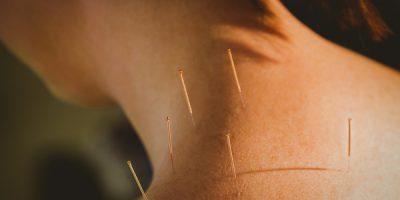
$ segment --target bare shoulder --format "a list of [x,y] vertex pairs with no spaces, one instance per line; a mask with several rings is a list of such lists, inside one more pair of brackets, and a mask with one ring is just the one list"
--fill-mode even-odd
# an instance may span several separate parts
[[352,184],[349,196],[350,199],[398,199],[400,188],[400,172],[398,167],[400,164],[400,157],[398,153],[400,149],[400,74],[386,66],[356,55],[350,55],[355,58],[350,62],[357,62],[349,73],[352,73],[352,87],[347,88],[353,93],[348,95],[348,101],[352,102],[354,111],[352,144],[353,148],[351,163],[351,170]]
[[[344,49],[335,47],[332,52],[321,54],[326,56],[326,63],[319,65],[324,66],[321,70],[313,70],[320,75],[316,82],[319,86],[317,91],[321,92],[319,98],[321,102],[320,108],[327,110],[325,117],[334,123],[337,118],[342,119],[346,116],[351,119],[351,141],[347,141],[351,144],[351,150],[349,162],[349,171],[345,178],[348,185],[344,196],[349,199],[397,199],[400,191],[400,172],[398,167],[400,163],[400,157],[398,153],[400,148],[400,73],[388,67],[367,58]],[[336,127],[341,127],[338,123]]]
[[[244,72],[249,79],[243,81],[248,111],[237,121],[242,131],[233,136],[233,146],[236,150],[235,157],[243,188],[250,194],[268,194],[269,198],[284,199],[327,199],[394,199],[399,196],[400,174],[398,167],[400,163],[400,157],[397,153],[400,149],[400,74],[396,71],[362,56],[337,46],[332,45],[317,53],[305,49],[303,55],[294,57],[277,64],[261,64],[255,72]],[[268,186],[269,190],[261,189],[261,185]]]

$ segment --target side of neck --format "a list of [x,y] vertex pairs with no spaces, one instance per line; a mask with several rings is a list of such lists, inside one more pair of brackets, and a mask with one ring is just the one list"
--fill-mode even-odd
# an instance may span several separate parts
[[[177,28],[170,47],[160,47],[165,51],[141,58],[141,62],[130,68],[125,69],[125,80],[119,80],[115,96],[138,131],[149,153],[154,169],[154,181],[149,193],[162,199],[177,192],[183,195],[193,195],[201,191],[220,198],[220,193],[212,194],[215,189],[226,190],[226,196],[237,195],[237,188],[231,186],[232,174],[231,159],[227,150],[226,134],[231,134],[235,148],[239,148],[237,140],[250,132],[257,133],[267,131],[267,127],[261,122],[274,119],[259,112],[260,108],[270,108],[262,93],[271,80],[282,75],[282,67],[295,63],[299,60],[299,48],[302,53],[318,48],[318,43],[323,44],[320,39],[299,22],[278,2],[273,2],[270,8],[274,13],[274,17],[260,17],[260,15],[249,15],[247,19],[254,20],[246,26],[241,23],[238,16],[233,15],[228,21],[225,17],[213,21],[209,19],[190,30],[181,27]],[[173,154],[175,172],[172,170],[168,147],[168,134],[166,116],[171,118]],[[191,116],[178,69],[183,69],[184,79],[189,98],[193,116]],[[235,78],[227,51],[228,47],[232,52],[238,83]],[[255,162],[248,167],[254,167],[260,163]],[[304,50],[303,45],[307,45],[308,50]],[[315,43],[307,44],[308,40]],[[239,83],[241,90],[237,89]]]

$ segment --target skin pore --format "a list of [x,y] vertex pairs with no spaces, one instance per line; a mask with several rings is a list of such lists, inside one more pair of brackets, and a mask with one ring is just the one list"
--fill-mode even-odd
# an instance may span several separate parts
[[[20,1],[2,0],[0,8],[0,39],[41,76],[57,95],[69,101],[91,104],[115,103],[121,106],[143,140],[153,165],[154,179],[147,193],[150,199],[384,199],[395,199],[399,194],[399,171],[400,157],[395,152],[399,151],[400,137],[398,122],[400,118],[400,77],[397,72],[327,41],[311,31],[299,21],[277,0],[263,1],[266,10],[262,11],[249,0],[226,1],[136,1],[128,0],[114,1],[100,0],[95,3],[87,1]],[[178,69],[183,69],[196,125],[192,125],[179,77]],[[242,106],[226,51],[230,47],[232,51],[245,102]],[[167,129],[165,119],[171,117],[175,167],[174,174],[169,161]],[[347,119],[352,117],[352,154],[349,171],[347,171]],[[237,178],[233,178],[225,134],[230,134]],[[334,170],[277,170],[283,168],[328,168]]]

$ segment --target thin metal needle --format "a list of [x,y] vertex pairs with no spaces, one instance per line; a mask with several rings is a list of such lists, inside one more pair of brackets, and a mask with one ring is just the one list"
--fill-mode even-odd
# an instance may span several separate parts
[[351,155],[351,123],[352,119],[350,117],[348,120],[348,155],[349,159]]
[[235,64],[233,58],[232,52],[231,49],[227,49],[227,51],[229,58],[233,73],[234,73],[234,77],[236,82],[237,87],[243,107],[245,107],[244,99],[242,94],[242,90],[240,84],[236,70]]
[[187,89],[184,79],[183,74],[183,70],[181,69],[179,69],[180,77],[183,88],[185,95],[186,100],[190,115],[191,115],[191,119],[194,127],[195,125],[195,123],[193,115],[193,111],[191,105],[191,104],[187,90]]
[[168,115],[166,119],[168,131],[169,143],[169,150],[171,165],[173,172],[174,174],[175,172],[174,160],[173,153],[172,136],[171,125],[171,119]]
[[230,134],[227,134],[226,137],[228,146],[229,154],[230,152],[231,164],[235,180],[237,178],[235,165],[234,162],[233,154],[231,145]]
[[352,120],[350,117],[348,120],[348,155],[347,153],[348,159],[348,171],[350,167],[351,148],[351,124]]
[[127,161],[127,163],[133,176],[136,183],[137,184],[140,191],[142,195],[145,200],[149,200],[139,180],[136,174],[132,165],[132,162],[131,161]]

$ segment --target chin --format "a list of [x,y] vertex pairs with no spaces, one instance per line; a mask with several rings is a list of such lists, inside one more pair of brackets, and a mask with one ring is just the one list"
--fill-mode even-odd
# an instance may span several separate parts
[[56,98],[64,102],[71,104],[88,107],[96,107],[109,106],[115,104],[115,102],[111,96],[107,93],[105,89],[97,85],[93,78],[93,77],[83,74],[71,69],[65,71],[65,68],[45,67],[39,68],[31,68],[39,77],[43,81],[45,85]]
[[115,104],[115,101],[107,96],[96,90],[84,90],[83,88],[75,89],[71,89],[61,88],[51,84],[47,84],[47,86],[53,95],[58,99],[64,102],[71,104],[88,107],[98,107],[111,106]]

